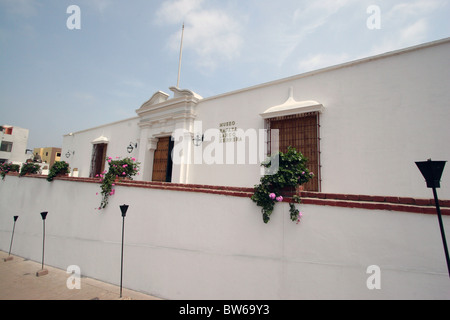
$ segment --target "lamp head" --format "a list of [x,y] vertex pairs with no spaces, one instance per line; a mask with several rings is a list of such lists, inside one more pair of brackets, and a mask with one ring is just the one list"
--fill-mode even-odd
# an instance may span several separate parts
[[120,208],[120,209],[122,213],[122,217],[125,217],[126,216],[126,212],[127,212],[129,206],[124,204],[125,205],[121,205]]
[[433,161],[430,159],[426,160],[428,161],[416,162],[416,164],[426,181],[428,188],[440,188],[440,182],[441,178],[445,165],[446,161]]

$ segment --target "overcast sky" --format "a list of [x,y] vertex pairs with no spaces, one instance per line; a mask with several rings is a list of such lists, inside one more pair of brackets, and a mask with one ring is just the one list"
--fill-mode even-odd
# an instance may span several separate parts
[[[97,0],[0,0],[0,125],[6,124],[30,129],[28,148],[62,146],[62,135],[135,116],[135,111],[158,90],[170,93],[169,87],[176,86],[182,22],[185,22],[184,45],[180,88],[188,89],[207,97],[382,53],[448,37],[450,36],[450,0],[319,0],[313,1],[291,0]],[[74,4],[80,9],[78,16],[76,11],[67,9]]]

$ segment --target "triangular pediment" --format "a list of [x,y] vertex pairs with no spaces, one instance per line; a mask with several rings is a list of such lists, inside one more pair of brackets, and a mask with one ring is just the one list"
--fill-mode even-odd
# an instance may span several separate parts
[[141,109],[147,107],[161,103],[167,101],[170,95],[161,91],[158,91],[146,102],[141,106]]

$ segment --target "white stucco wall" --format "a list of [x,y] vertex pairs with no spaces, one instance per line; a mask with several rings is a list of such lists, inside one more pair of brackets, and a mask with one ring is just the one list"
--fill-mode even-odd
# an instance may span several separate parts
[[[116,186],[117,191],[104,211],[95,210],[101,199],[94,194],[100,190],[99,184],[55,180],[52,184],[43,179],[8,176],[0,185],[0,250],[8,252],[14,215],[19,215],[16,226],[12,253],[41,262],[42,228],[41,211],[47,211],[45,264],[65,269],[70,265],[78,265],[83,275],[118,284],[120,277],[120,251],[122,220],[119,205],[130,204],[125,221],[124,286],[169,299],[450,299],[450,287],[437,218],[433,215],[309,205],[300,205],[303,216],[301,223],[297,225],[289,220],[287,203],[278,204],[268,225],[263,223],[259,209],[250,199],[210,194],[149,189]],[[381,271],[381,289],[369,290],[365,284],[370,275],[366,273],[367,266],[378,265]],[[444,225],[448,234],[450,219],[444,215]]]
[[[325,108],[320,117],[320,136],[322,192],[423,197],[429,197],[429,191],[424,186],[423,179],[414,162],[428,159],[439,160],[450,160],[450,152],[446,139],[450,136],[450,92],[447,87],[450,82],[450,71],[446,67],[450,50],[450,40],[445,41],[437,46],[427,46],[398,52],[305,74],[202,100],[197,107],[198,116],[196,120],[202,121],[204,130],[208,128],[219,128],[220,123],[233,120],[241,129],[264,128],[264,123],[259,114],[271,107],[285,102],[292,86],[296,101],[312,100],[319,101]],[[239,186],[252,186],[259,181],[259,170],[254,166],[191,166],[190,183],[208,183]],[[450,198],[450,175],[444,173],[441,192]]]
[[[107,156],[124,158],[127,157],[133,157],[137,158],[140,144],[139,138],[140,136],[140,129],[137,124],[139,119],[136,117],[113,123],[64,135],[63,140],[63,145],[61,155],[61,159],[69,163],[71,170],[77,168],[80,177],[88,177],[90,173],[93,146],[92,141],[102,136],[108,139]],[[134,149],[131,153],[128,153],[127,148],[132,143],[137,143],[138,147]],[[69,151],[70,157],[65,156]],[[104,167],[107,169],[107,165]]]
[[[191,140],[192,135],[206,132],[210,129],[220,129],[220,123],[235,121],[235,126],[245,131],[264,129],[264,121],[260,114],[270,108],[284,103],[289,98],[289,89],[293,88],[293,96],[296,101],[315,100],[323,105],[323,111],[320,116],[321,188],[322,192],[429,198],[430,192],[414,162],[428,160],[450,160],[450,151],[446,138],[450,136],[450,92],[447,87],[450,82],[450,71],[446,67],[450,50],[450,38],[443,40],[299,75],[204,99],[193,93],[183,96],[188,90],[171,89],[174,93],[174,97],[161,93],[137,112],[141,117],[78,132],[71,136],[64,136],[62,158],[70,163],[72,168],[79,168],[79,176],[89,176],[92,148],[91,141],[102,135],[109,139],[108,156],[129,157],[126,148],[130,142],[139,141],[139,148],[132,153],[142,164],[142,175],[136,179],[151,180],[153,156],[158,137],[170,135],[174,130],[183,128],[189,131],[187,137],[192,157],[196,152],[202,157],[202,164],[174,164],[172,182],[251,187],[258,183],[260,178],[260,163],[250,164],[248,157],[245,164],[227,164],[225,150],[222,164],[207,164],[204,157],[215,153],[211,149],[212,142],[204,141],[201,146],[194,147]],[[450,175],[444,170],[440,192],[442,198],[450,199]],[[66,150],[75,150],[75,155],[65,159]],[[201,124],[201,132],[195,132],[194,120]],[[224,149],[233,143],[222,143]],[[247,153],[253,147],[247,143]]]

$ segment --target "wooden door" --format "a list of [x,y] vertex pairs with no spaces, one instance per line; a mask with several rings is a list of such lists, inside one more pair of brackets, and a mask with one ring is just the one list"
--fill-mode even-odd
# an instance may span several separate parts
[[95,176],[100,174],[104,171],[106,158],[107,144],[94,144],[93,147],[91,162],[90,177],[95,177]]
[[279,129],[279,148],[281,152],[286,152],[289,146],[296,148],[296,150],[302,153],[308,160],[307,166],[310,171],[314,173],[314,178],[304,185],[304,189],[310,191],[319,191],[319,164],[319,153],[318,114],[314,113],[301,116],[289,116],[275,119],[270,121],[270,129]]
[[172,166],[171,153],[173,146],[173,144],[170,137],[162,137],[164,138],[159,138],[155,152],[154,157],[153,168],[152,181],[167,182],[171,182]]

